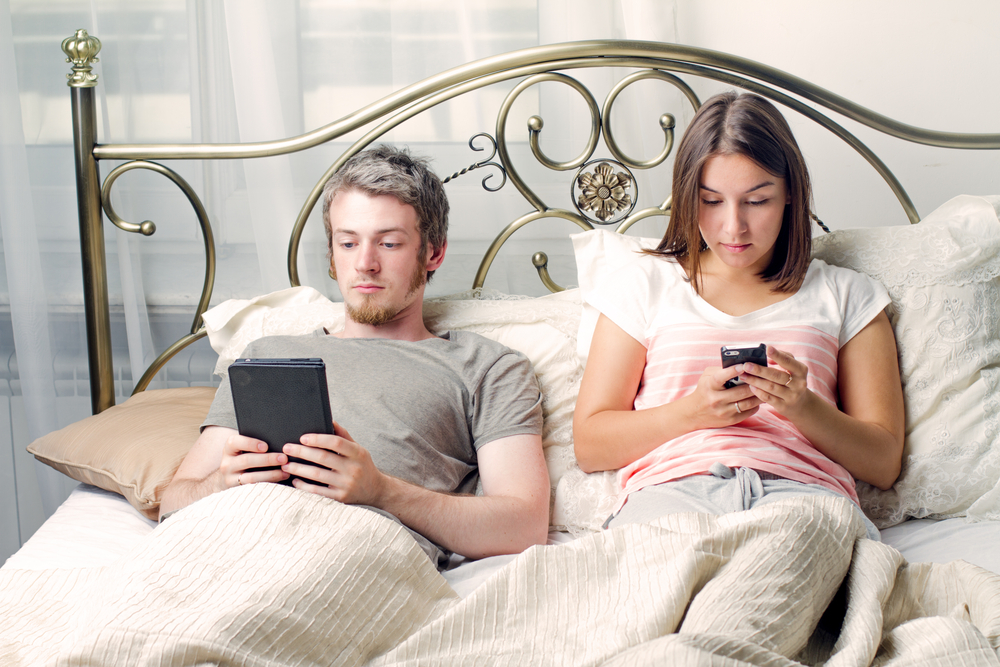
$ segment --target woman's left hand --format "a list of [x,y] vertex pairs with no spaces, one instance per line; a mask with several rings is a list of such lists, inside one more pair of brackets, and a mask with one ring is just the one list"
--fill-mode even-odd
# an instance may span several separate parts
[[792,418],[795,412],[803,406],[810,392],[807,387],[808,367],[795,359],[793,355],[768,345],[767,350],[768,361],[772,364],[766,367],[747,363],[741,376],[750,387],[754,395],[785,417]]

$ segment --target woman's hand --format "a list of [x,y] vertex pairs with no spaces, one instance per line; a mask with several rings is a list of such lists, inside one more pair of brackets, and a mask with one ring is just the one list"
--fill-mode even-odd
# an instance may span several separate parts
[[850,472],[852,476],[884,490],[890,488],[899,475],[904,439],[904,411],[894,337],[887,316],[882,311],[868,325],[841,348],[838,355],[838,405],[829,402],[807,388],[808,368],[791,354],[768,346],[767,351],[771,366],[765,367],[746,363],[741,377],[751,386],[754,395],[790,421],[815,448]]
[[726,390],[724,383],[744,371],[741,363],[726,369],[716,365],[703,371],[693,392],[670,403],[639,410],[633,408],[646,363],[646,348],[602,314],[596,326],[574,414],[574,447],[579,467],[586,472],[617,469],[629,464],[666,442],[699,429],[731,426],[756,413],[761,402],[746,383]]
[[729,426],[739,423],[757,412],[762,401],[754,392],[749,384],[743,383],[731,388],[725,388],[725,383],[729,380],[744,374],[744,364],[738,364],[728,368],[714,367],[707,368],[699,379],[697,387],[692,393],[680,400],[687,402],[698,428],[717,428]]
[[772,365],[765,367],[750,363],[744,364],[741,377],[751,389],[753,395],[762,403],[767,403],[777,412],[794,422],[796,418],[805,408],[811,393],[807,386],[808,374],[808,367],[795,359],[793,355],[768,345],[767,350],[768,360]]

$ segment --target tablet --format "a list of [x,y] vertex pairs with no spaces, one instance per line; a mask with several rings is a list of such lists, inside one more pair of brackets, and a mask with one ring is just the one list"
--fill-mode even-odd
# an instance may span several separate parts
[[[298,443],[301,436],[307,433],[319,433],[334,434],[325,365],[321,358],[243,358],[235,361],[229,368],[229,379],[239,434],[265,441],[270,452],[281,453],[285,443]],[[317,465],[300,459],[289,457],[291,461]],[[291,486],[293,476],[280,483]],[[308,483],[316,483],[312,480],[303,479]]]

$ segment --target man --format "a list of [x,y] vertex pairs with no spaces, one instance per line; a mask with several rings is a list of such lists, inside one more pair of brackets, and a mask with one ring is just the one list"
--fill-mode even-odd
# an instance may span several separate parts
[[[265,338],[252,343],[240,357],[322,357],[326,363],[336,435],[309,434],[283,447],[283,453],[268,453],[265,443],[238,435],[228,382],[222,382],[199,438],[163,494],[160,518],[201,498],[238,485],[284,481],[294,474],[293,487],[349,504],[362,505],[393,517],[407,527],[439,567],[445,567],[451,552],[470,558],[517,552],[547,539],[549,483],[541,447],[540,395],[529,363],[521,354],[472,333],[451,331],[436,337],[423,324],[422,305],[426,283],[445,258],[448,205],[442,185],[423,160],[412,158],[407,152],[384,146],[353,156],[324,187],[323,212],[333,276],[338,280],[345,303],[346,323],[342,332]],[[478,478],[484,494],[474,495]],[[291,456],[307,463],[289,462]]]

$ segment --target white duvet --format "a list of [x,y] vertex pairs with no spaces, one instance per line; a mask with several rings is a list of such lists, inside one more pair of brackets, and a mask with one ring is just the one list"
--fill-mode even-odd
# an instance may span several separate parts
[[835,665],[1000,665],[1000,576],[965,563],[908,565],[893,548],[855,537],[864,533],[848,500],[812,496],[728,516],[675,515],[648,526],[628,526],[584,537],[564,545],[532,548],[510,562],[462,600],[448,585],[404,530],[378,515],[275,485],[253,485],[210,496],[170,518],[124,558],[107,567],[66,570],[0,570],[0,664],[229,665],[786,665],[802,663]]

